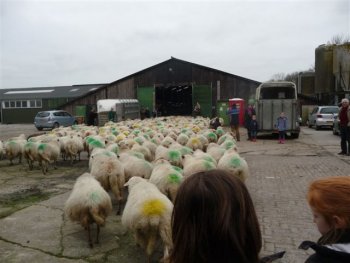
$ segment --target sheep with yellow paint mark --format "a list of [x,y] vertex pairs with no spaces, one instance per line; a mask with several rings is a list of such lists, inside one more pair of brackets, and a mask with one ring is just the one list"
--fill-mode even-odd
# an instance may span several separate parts
[[159,236],[164,244],[164,260],[168,255],[169,250],[172,246],[171,231],[171,217],[173,208],[173,204],[171,202],[165,195],[161,193],[155,185],[140,177],[132,177],[126,184],[129,189],[129,195],[122,217],[122,224],[132,231],[134,232],[136,241],[146,252],[149,263]]

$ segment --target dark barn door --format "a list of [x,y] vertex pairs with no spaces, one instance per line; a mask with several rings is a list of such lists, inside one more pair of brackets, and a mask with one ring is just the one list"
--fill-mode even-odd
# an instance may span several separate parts
[[193,85],[192,90],[192,100],[193,108],[198,101],[201,107],[201,115],[205,117],[211,117],[212,113],[212,92],[211,85]]

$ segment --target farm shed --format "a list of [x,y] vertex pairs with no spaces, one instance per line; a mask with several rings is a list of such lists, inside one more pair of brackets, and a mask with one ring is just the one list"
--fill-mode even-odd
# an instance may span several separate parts
[[60,86],[52,87],[21,88],[11,89],[0,89],[0,119],[2,124],[27,123],[33,123],[35,115],[40,111],[57,109],[62,105],[77,97],[81,96],[88,92],[95,90],[102,86],[104,84],[91,84],[87,85]]
[[147,108],[151,111],[157,111],[158,115],[164,116],[171,115],[191,115],[194,106],[198,101],[201,106],[201,112],[203,116],[211,117],[216,114],[217,101],[228,100],[231,98],[242,98],[246,101],[254,97],[256,89],[260,83],[256,81],[208,67],[171,57],[170,59],[145,69],[103,86],[98,89],[73,100],[60,107],[78,116],[77,111],[83,107],[89,107],[96,104],[97,100],[104,99],[139,99],[141,109]]

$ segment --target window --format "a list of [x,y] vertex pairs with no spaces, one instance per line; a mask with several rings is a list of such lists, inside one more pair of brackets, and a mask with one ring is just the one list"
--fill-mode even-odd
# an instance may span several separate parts
[[40,100],[18,100],[14,101],[3,101],[2,103],[2,107],[5,108],[42,108],[42,101]]

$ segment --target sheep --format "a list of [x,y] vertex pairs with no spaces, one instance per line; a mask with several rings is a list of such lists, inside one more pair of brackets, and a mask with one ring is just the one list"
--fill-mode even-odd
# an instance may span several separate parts
[[144,159],[150,162],[154,161],[153,160],[153,157],[151,151],[146,147],[138,144],[134,144],[131,149],[133,151],[139,152],[143,154],[144,155]]
[[203,145],[201,141],[198,137],[194,136],[195,137],[191,137],[186,144],[186,147],[188,147],[192,149],[193,150],[194,150],[198,149],[203,150]]
[[27,142],[24,146],[23,155],[25,159],[26,159],[29,166],[29,169],[32,170],[33,168],[33,162],[37,160],[39,161],[38,151],[38,147],[40,143],[34,142]]
[[10,165],[14,165],[13,164],[12,160],[17,157],[19,158],[19,163],[21,163],[22,159],[23,149],[24,151],[24,146],[26,142],[26,140],[18,138],[18,139],[15,138],[5,142],[5,147],[4,145],[6,155],[7,157],[10,161]]
[[183,173],[184,177],[187,177],[195,173],[205,171],[211,170],[216,168],[216,165],[212,162],[201,159],[197,159],[194,157],[190,155],[185,155],[183,158]]
[[72,191],[64,206],[65,215],[69,217],[71,221],[75,222],[79,222],[88,232],[88,241],[90,248],[93,248],[93,244],[91,239],[90,230],[90,225],[96,222],[97,228],[96,243],[99,243],[99,238],[100,226],[104,226],[106,219],[108,215],[112,210],[112,206],[111,199],[107,192],[103,189],[99,182],[89,173],[85,173],[78,178],[75,183]]
[[184,146],[188,142],[189,138],[186,134],[182,133],[180,134],[178,135],[180,136],[178,136],[176,141],[180,144]]
[[200,159],[211,162],[216,166],[217,166],[217,161],[209,154],[202,151],[198,149],[193,153],[193,157],[196,159]]
[[217,144],[215,143],[209,143],[208,147],[207,148],[207,153],[211,155],[216,161],[217,163],[224,154],[225,152],[225,149]]
[[81,137],[77,136],[71,136],[65,141],[64,148],[66,156],[70,157],[71,163],[72,165],[73,163],[73,157],[77,158],[75,157],[78,155],[80,161],[80,152],[84,150],[83,141]]
[[125,175],[123,166],[116,156],[108,156],[104,154],[99,154],[96,162],[92,162],[91,171],[90,170],[91,175],[95,177],[100,183],[103,188],[107,191],[112,190],[113,193],[117,201],[118,206],[117,209],[117,215],[119,215],[121,211],[121,207],[123,202],[123,189],[125,181]]
[[152,164],[147,161],[136,157],[127,153],[122,153],[119,158],[124,168],[125,175],[125,179],[126,183],[131,177],[140,177],[148,179],[150,178],[153,168]]
[[48,166],[51,161],[53,161],[55,170],[57,168],[56,166],[57,160],[60,154],[60,152],[59,139],[58,139],[45,143],[40,143],[38,147],[38,152],[39,162],[41,162],[42,166],[42,171],[45,175],[48,171]]
[[122,224],[135,233],[135,242],[140,245],[146,252],[149,262],[154,250],[159,235],[164,244],[164,260],[168,255],[168,251],[172,248],[171,229],[171,217],[173,208],[173,204],[171,202],[165,195],[160,192],[156,186],[139,177],[132,177],[126,184],[129,190],[129,195],[122,217]]
[[116,143],[113,143],[109,144],[106,148],[106,150],[113,152],[117,155],[119,154],[120,148],[119,150],[119,145]]
[[183,180],[183,175],[172,166],[167,160],[161,159],[155,163],[149,182],[155,184],[162,193],[164,194],[174,203],[176,196],[178,188],[182,182]]
[[226,150],[225,154],[222,156],[218,163],[218,167],[219,169],[223,169],[229,171],[233,176],[237,176],[239,178],[244,182],[248,176],[249,175],[249,171],[247,162],[241,157],[239,155],[234,149],[228,149],[230,150]]
[[182,152],[179,150],[175,149],[165,148],[165,147],[161,145],[157,147],[156,151],[155,160],[162,159],[168,160],[171,164],[180,167],[182,167]]
[[3,141],[0,140],[0,161],[2,159],[5,154],[5,150],[4,146]]

